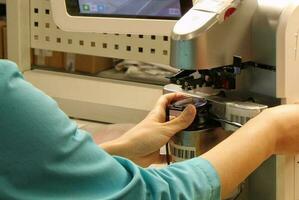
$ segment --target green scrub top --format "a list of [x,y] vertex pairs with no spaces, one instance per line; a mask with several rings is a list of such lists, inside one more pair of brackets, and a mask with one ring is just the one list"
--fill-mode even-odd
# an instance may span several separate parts
[[111,156],[94,143],[89,133],[78,128],[58,106],[54,100],[24,80],[16,65],[10,61],[0,60],[0,200],[16,199],[25,200],[89,200],[116,199],[141,200],[145,199],[162,200],[172,199],[189,200],[195,199],[204,200],[220,200],[220,180],[213,166],[206,160],[198,158],[176,164],[160,169],[144,169],[124,158]]

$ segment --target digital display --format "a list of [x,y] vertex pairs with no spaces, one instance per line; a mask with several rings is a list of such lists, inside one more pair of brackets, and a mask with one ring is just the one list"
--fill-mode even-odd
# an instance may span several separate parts
[[81,15],[82,14],[88,15],[115,16],[140,16],[145,17],[176,18],[180,18],[182,15],[181,0],[78,0]]

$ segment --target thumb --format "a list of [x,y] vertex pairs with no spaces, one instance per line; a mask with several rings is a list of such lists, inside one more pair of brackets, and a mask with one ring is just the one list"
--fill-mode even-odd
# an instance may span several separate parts
[[179,116],[172,120],[168,122],[166,122],[166,126],[168,126],[171,130],[171,134],[175,135],[178,132],[182,130],[188,128],[186,127],[190,126],[194,119],[196,114],[196,109],[194,105],[188,105],[185,109]]

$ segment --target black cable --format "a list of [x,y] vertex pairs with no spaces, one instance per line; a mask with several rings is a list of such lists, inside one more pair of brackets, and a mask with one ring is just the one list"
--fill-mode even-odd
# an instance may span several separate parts
[[169,147],[169,143],[167,143],[166,146],[166,159],[167,165],[170,165],[170,160]]
[[[169,147],[169,143],[166,143],[166,159],[167,165],[170,165],[170,160]],[[170,121],[170,112],[168,107],[167,106],[165,113],[166,111],[166,116],[165,121],[167,121],[165,122]]]

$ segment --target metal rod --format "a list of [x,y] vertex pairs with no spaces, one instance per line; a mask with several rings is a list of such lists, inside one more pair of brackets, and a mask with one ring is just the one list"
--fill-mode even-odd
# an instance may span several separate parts
[[236,127],[241,128],[243,125],[239,123],[230,121],[228,120],[217,118],[213,118],[213,120],[220,122],[222,122]]

